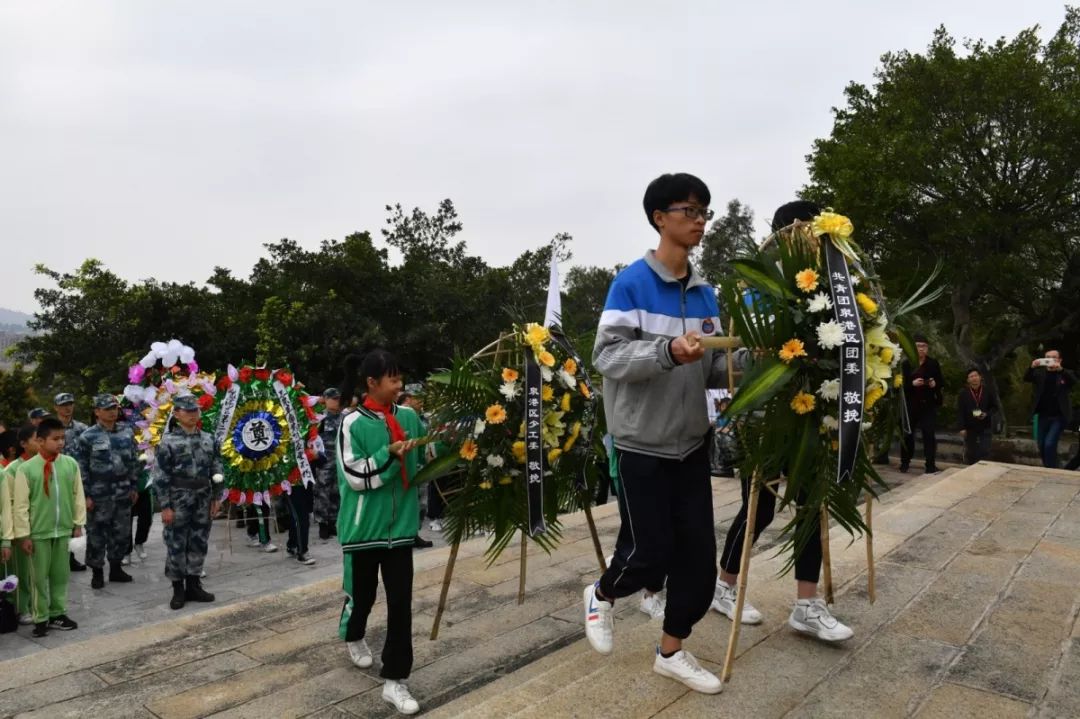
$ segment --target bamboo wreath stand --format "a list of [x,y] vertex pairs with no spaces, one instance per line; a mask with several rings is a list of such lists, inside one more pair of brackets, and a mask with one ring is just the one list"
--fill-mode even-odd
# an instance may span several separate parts
[[[471,359],[489,361],[494,365],[512,366],[514,362],[520,363],[520,358],[514,357],[516,346],[513,334],[503,333],[498,339],[477,352]],[[443,579],[437,608],[430,636],[431,641],[437,639],[460,546],[460,539],[452,543]],[[584,510],[594,549],[601,571],[606,570],[606,564],[591,509],[591,498],[587,490],[579,491],[579,498]],[[522,531],[520,545],[520,562],[517,601],[519,605],[524,602],[526,581],[528,536],[526,532]],[[436,483],[436,489],[445,502],[458,490],[449,489],[445,490]]]
[[[746,525],[740,562],[735,614],[732,620],[728,645],[721,677],[724,682],[730,681],[734,666],[747,588],[750,560],[754,539],[757,509],[762,486],[778,497],[779,480],[764,482],[755,470],[749,490]],[[820,539],[822,547],[822,577],[826,602],[831,605],[834,601],[834,587],[832,573],[829,534],[829,516],[826,508],[822,508],[820,526]],[[865,520],[868,530],[866,537],[866,547],[868,570],[868,594],[871,604],[876,600],[874,560],[872,536],[872,509],[873,497],[869,492],[866,499]],[[702,337],[701,342],[705,347],[730,350],[742,346],[741,340],[737,337]],[[734,396],[734,377],[733,354],[729,351],[727,355],[729,390]]]

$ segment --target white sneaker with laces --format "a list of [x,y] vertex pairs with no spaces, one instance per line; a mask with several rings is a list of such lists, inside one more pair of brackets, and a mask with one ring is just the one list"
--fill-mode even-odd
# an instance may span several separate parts
[[143,544],[136,544],[134,548],[137,555],[140,559],[145,560],[147,557],[147,553]]
[[650,616],[651,619],[656,619],[663,620],[665,615],[666,599],[663,592],[653,593],[651,594],[643,590],[639,606],[640,611]]
[[824,600],[820,598],[797,600],[788,621],[789,625],[796,630],[825,641],[838,642],[850,639],[854,633],[851,629],[833,617]]
[[408,715],[414,714],[418,712],[420,708],[418,702],[412,697],[405,684],[399,681],[386,679],[384,684],[382,695],[383,699],[389,703],[393,704],[400,713]]
[[723,684],[717,676],[700,666],[695,657],[686,650],[680,650],[668,658],[663,657],[657,645],[653,670],[660,675],[677,680],[696,691],[707,694],[716,694],[722,692]]
[[272,553],[278,551],[278,547],[272,543],[268,542],[267,544],[261,546],[261,551],[268,553]]
[[585,628],[587,639],[594,650],[605,655],[610,654],[613,649],[613,604],[597,598],[596,591],[598,586],[598,582],[585,588],[583,596],[585,612]]
[[247,540],[247,546],[252,547],[259,547],[261,543],[257,536],[249,536]]
[[433,532],[440,532],[444,529],[442,523],[438,520],[432,520],[429,524],[429,530]]
[[33,618],[32,614],[28,613],[24,613],[19,615],[17,619],[19,625],[25,626],[29,625],[34,624]]
[[350,659],[354,665],[360,668],[368,668],[372,666],[373,660],[371,652],[364,639],[353,642],[346,642]]
[[[711,607],[716,611],[727,616],[730,620],[734,620],[737,597],[737,588],[728,584],[722,580],[717,579],[714,595]],[[744,601],[741,623],[748,625],[760,624],[763,620],[763,615],[748,602]]]

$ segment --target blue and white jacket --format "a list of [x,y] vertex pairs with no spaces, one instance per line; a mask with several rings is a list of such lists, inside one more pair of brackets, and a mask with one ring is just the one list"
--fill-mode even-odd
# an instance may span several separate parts
[[[726,382],[726,353],[708,348],[700,362],[678,365],[669,350],[672,340],[691,331],[707,336],[721,334],[719,312],[714,289],[691,267],[686,289],[656,258],[653,250],[618,274],[611,284],[593,350],[593,364],[603,377],[603,394],[607,426],[618,449],[681,461],[701,446],[710,427],[707,408],[706,388],[720,386]],[[736,366],[742,368],[746,350],[736,352]]]

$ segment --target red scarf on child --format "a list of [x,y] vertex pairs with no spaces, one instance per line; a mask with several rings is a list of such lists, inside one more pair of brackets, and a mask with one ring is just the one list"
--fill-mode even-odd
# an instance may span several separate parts
[[[365,397],[363,404],[364,407],[374,412],[378,412],[382,414],[390,434],[391,439],[391,443],[407,440],[407,436],[394,414],[392,405],[383,406],[374,401],[371,397]],[[401,462],[401,474],[403,482],[403,486],[408,490],[409,484],[406,466],[403,460]]]
[[51,459],[42,454],[42,457],[44,461],[43,474],[43,488],[45,496],[49,496],[50,493],[49,488],[49,482],[56,456],[53,456]]

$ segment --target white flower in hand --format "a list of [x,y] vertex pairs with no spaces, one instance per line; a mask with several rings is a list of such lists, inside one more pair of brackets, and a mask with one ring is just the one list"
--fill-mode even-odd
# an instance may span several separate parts
[[808,300],[808,311],[812,313],[820,312],[832,309],[833,305],[829,296],[822,292],[819,292]]
[[844,330],[842,326],[834,320],[829,321],[819,324],[817,328],[817,336],[819,345],[824,349],[833,349],[840,346],[844,340]]

